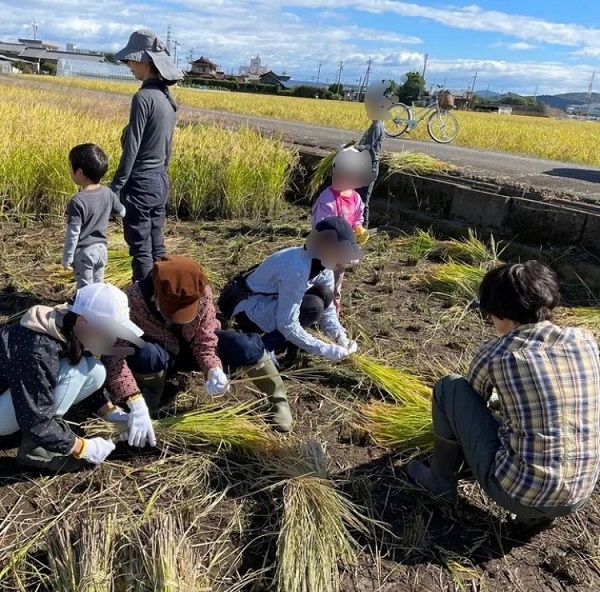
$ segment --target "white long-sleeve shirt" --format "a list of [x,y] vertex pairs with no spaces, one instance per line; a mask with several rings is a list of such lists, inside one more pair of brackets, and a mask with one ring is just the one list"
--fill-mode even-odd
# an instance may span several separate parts
[[[305,293],[314,286],[323,285],[334,291],[334,273],[326,269],[311,279],[312,256],[302,247],[295,247],[282,250],[265,259],[246,280],[249,288],[254,294],[239,304],[234,311],[234,315],[245,312],[249,319],[266,333],[277,330],[290,342],[300,348],[314,355],[321,355],[332,346],[313,336],[300,325],[300,307]],[[346,336],[346,332],[340,323],[334,304],[325,309],[319,325],[325,333],[336,341],[342,336]]]

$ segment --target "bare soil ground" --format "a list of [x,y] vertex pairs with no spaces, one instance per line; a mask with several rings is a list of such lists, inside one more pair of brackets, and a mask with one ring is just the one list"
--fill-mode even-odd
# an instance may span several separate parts
[[[597,498],[575,517],[558,521],[553,529],[531,537],[506,529],[503,513],[470,481],[462,481],[460,502],[456,512],[443,508],[412,487],[404,478],[403,459],[392,451],[381,449],[349,427],[350,407],[373,393],[373,387],[346,364],[332,366],[305,355],[294,366],[314,369],[314,376],[298,374],[286,381],[297,423],[294,430],[298,437],[315,437],[325,445],[332,474],[351,498],[387,528],[374,530],[373,537],[362,537],[359,564],[343,572],[343,592],[397,591],[584,591],[600,589],[600,506]],[[19,437],[4,439],[0,460],[0,570],[24,548],[19,542],[34,539],[53,516],[66,512],[75,523],[89,512],[130,514],[132,524],[146,513],[174,507],[196,519],[196,543],[219,560],[212,565],[213,589],[227,591],[247,579],[246,590],[270,591],[280,517],[277,491],[255,491],[248,459],[231,453],[204,453],[135,453],[123,444],[103,467],[76,474],[53,477],[23,472],[14,460]],[[462,371],[478,343],[491,335],[491,329],[474,312],[461,317],[440,300],[419,290],[410,280],[433,263],[411,262],[397,245],[402,221],[374,220],[381,230],[368,246],[368,256],[345,276],[343,320],[358,339],[364,352],[433,380],[448,371]],[[178,253],[192,252],[217,277],[215,292],[226,278],[280,248],[300,244],[308,223],[307,208],[291,205],[281,217],[271,220],[168,222],[169,241],[176,240]],[[63,302],[69,291],[50,280],[59,260],[63,228],[1,224],[0,322],[36,303]],[[171,397],[183,390],[205,402],[201,378],[183,375],[171,385]],[[0,578],[2,589],[44,590],[30,569],[20,585],[10,578]],[[232,402],[256,397],[250,389],[240,384],[218,401]],[[47,570],[42,538],[27,550],[27,558],[37,560],[41,571]]]

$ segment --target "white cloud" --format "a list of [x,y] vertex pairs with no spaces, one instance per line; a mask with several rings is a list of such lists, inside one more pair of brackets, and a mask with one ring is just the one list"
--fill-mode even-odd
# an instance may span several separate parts
[[506,45],[507,48],[513,50],[528,50],[535,49],[539,46],[525,42],[516,42],[514,43],[510,43]]
[[[421,18],[466,31],[487,31],[502,39],[502,48],[523,51],[540,44],[551,44],[571,48],[564,62],[577,62],[600,56],[600,30],[576,25],[553,23],[535,18],[485,10],[475,5],[460,7],[435,7],[390,0],[244,0],[173,0],[166,8],[149,0],[103,0],[48,0],[42,4],[37,0],[0,0],[0,8],[4,17],[0,25],[0,39],[7,40],[30,34],[29,23],[35,18],[39,26],[38,36],[51,41],[72,42],[82,47],[114,51],[123,45],[132,31],[142,26],[155,29],[163,38],[170,23],[173,35],[181,44],[179,55],[186,58],[193,47],[195,57],[202,55],[210,58],[227,70],[237,68],[259,52],[265,63],[277,71],[285,70],[299,78],[316,77],[317,63],[322,62],[321,81],[334,80],[339,59],[344,59],[343,79],[353,83],[364,73],[367,59],[373,58],[372,75],[398,79],[406,70],[421,70],[427,46],[415,26]],[[483,85],[531,93],[539,82],[543,92],[586,89],[593,67],[582,63],[570,63],[503,60],[450,59],[430,54],[428,77],[430,82],[446,79],[451,86],[468,87],[477,69]],[[379,15],[380,27],[373,24],[373,17],[365,26],[353,11],[361,11]],[[394,19],[394,26],[388,23],[387,15],[401,15],[404,19]],[[314,12],[307,14],[305,8],[315,8]]]

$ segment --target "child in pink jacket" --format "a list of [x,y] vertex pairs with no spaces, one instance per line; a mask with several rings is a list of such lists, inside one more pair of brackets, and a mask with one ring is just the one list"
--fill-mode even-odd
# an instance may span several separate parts
[[[353,228],[359,243],[367,241],[368,233],[363,227],[364,219],[364,204],[358,192],[353,189],[337,190],[330,186],[321,193],[314,204],[312,212],[312,224],[314,228],[317,223],[324,219],[335,216],[344,218]],[[334,296],[334,303],[339,315],[341,308],[341,287],[344,274],[344,268],[334,270],[335,283]]]

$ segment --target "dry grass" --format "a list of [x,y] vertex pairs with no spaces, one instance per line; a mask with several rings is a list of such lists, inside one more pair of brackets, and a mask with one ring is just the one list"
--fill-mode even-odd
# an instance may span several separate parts
[[498,245],[492,236],[487,244],[478,237],[475,231],[469,228],[467,237],[460,239],[452,239],[437,242],[425,255],[434,258],[440,258],[448,262],[456,262],[468,264],[489,266],[499,263],[501,252]]
[[456,167],[426,154],[409,151],[403,151],[401,152],[384,152],[381,157],[381,163],[386,171],[386,175],[381,177],[380,181],[384,181],[390,176],[397,173],[406,173],[416,175],[435,175],[446,174],[455,169]]

